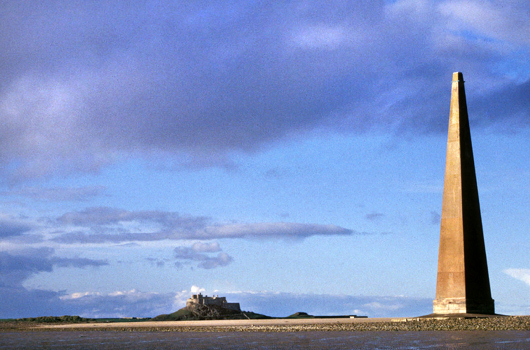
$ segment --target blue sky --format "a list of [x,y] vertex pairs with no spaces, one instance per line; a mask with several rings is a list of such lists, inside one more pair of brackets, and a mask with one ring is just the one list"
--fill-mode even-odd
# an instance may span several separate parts
[[74,314],[90,317],[153,316],[182,308],[191,293],[218,294],[240,303],[243,309],[281,317],[301,310],[314,314],[360,314],[375,317],[431,314],[435,291],[440,218],[452,73],[459,70],[464,74],[493,299],[500,314],[530,314],[529,206],[530,147],[530,5],[525,1],[443,1],[399,0],[395,1],[185,1],[49,1],[5,1],[0,10],[0,292],[0,318]]

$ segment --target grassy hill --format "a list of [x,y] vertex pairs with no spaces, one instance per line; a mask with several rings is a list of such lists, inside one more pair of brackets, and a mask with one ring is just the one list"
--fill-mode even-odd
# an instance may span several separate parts
[[265,319],[270,317],[252,312],[228,310],[218,306],[212,305],[208,306],[198,305],[196,307],[189,309],[183,308],[173,313],[160,315],[153,318],[152,321],[167,321],[190,320],[224,320],[247,319]]

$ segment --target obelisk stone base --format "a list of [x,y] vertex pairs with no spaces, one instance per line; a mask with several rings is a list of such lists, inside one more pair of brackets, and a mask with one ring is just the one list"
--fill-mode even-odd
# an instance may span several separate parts
[[445,298],[434,300],[433,305],[433,310],[434,314],[495,314],[494,305],[494,300],[492,299],[488,301],[474,301],[466,300],[466,298]]

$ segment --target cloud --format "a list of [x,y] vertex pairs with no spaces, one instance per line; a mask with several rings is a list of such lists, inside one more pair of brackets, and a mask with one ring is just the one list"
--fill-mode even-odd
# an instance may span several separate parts
[[0,318],[15,318],[30,317],[73,314],[66,308],[62,304],[59,299],[60,293],[54,291],[44,290],[28,290],[21,286],[8,286],[0,284],[0,296],[4,302],[0,303]]
[[86,201],[101,194],[105,190],[105,186],[85,186],[87,187],[69,188],[41,188],[25,187],[22,189],[7,191],[2,192],[2,195],[30,197],[30,198],[42,201]]
[[56,220],[60,223],[80,226],[95,227],[130,222],[156,223],[167,229],[175,227],[182,229],[192,229],[204,226],[208,219],[205,217],[184,217],[175,212],[153,211],[129,211],[121,209],[105,207],[93,207],[80,211],[70,212],[66,213]]
[[[277,223],[249,223],[221,224],[211,223],[211,219],[204,217],[183,216],[175,212],[151,211],[129,211],[120,209],[104,207],[96,207],[78,211],[65,213],[57,219],[57,224],[69,232],[53,237],[53,241],[66,244],[73,243],[104,243],[111,242],[116,243],[136,241],[179,240],[193,239],[208,240],[215,239],[232,238],[301,239],[317,235],[343,235],[362,234],[351,230],[333,225],[290,223],[281,222]],[[206,244],[202,246],[197,246],[196,249],[215,249],[217,248]]]
[[197,242],[192,245],[191,249],[195,252],[200,252],[198,253],[206,252],[210,253],[211,252],[217,252],[222,251],[218,242],[213,242],[209,243],[205,242]]
[[354,231],[333,225],[290,223],[281,222],[279,223],[263,223],[241,224],[224,224],[208,226],[199,232],[197,236],[205,239],[210,238],[276,238],[297,239],[304,238],[316,235],[352,235]]
[[2,318],[15,318],[45,316],[76,315],[84,317],[104,318],[111,317],[152,317],[157,315],[174,311],[182,298],[172,293],[141,292],[136,290],[124,291],[118,291],[110,293],[86,292],[68,294],[43,290],[27,290],[21,287],[11,289],[0,286],[0,294],[5,302],[0,305],[0,314]]
[[22,282],[33,275],[42,272],[50,272],[56,267],[74,267],[78,268],[93,267],[108,265],[107,261],[101,260],[97,260],[82,258],[66,258],[54,256],[55,252],[53,248],[33,248],[31,249],[26,249],[15,252],[10,252],[0,251],[0,285],[4,286],[21,287]]
[[0,213],[0,242],[3,241],[10,244],[22,246],[27,246],[34,243],[38,243],[43,241],[44,237],[41,231],[39,230],[43,228],[36,221],[23,216],[14,216]]
[[211,269],[215,268],[229,265],[234,259],[230,256],[227,254],[223,252],[217,254],[217,256],[213,257],[208,257],[200,262],[198,265],[198,267],[206,269]]
[[[497,128],[504,131],[510,130],[510,126],[528,127],[530,124],[530,80],[523,83],[509,83],[494,92],[479,97],[473,105],[473,110],[486,119],[481,123],[498,123]],[[508,125],[503,125],[503,120]]]
[[281,293],[269,292],[232,292],[222,294],[228,299],[240,303],[243,310],[253,311],[271,316],[279,316],[283,317],[301,311],[314,315],[363,315],[371,317],[404,317],[419,316],[432,313],[432,298],[416,298],[396,296],[365,296],[318,294]]
[[11,237],[20,236],[27,232],[31,231],[32,227],[31,225],[23,223],[9,219],[0,217],[0,239]]
[[[0,135],[0,155],[3,180],[14,182],[47,176],[77,172],[94,172],[123,157],[165,158],[179,166],[233,166],[232,152],[255,152],[274,142],[320,128],[357,133],[379,130],[386,132],[439,132],[444,129],[447,101],[439,97],[440,92],[447,91],[452,71],[459,68],[478,86],[489,87],[468,95],[470,108],[482,99],[498,104],[497,93],[517,80],[524,83],[529,78],[526,70],[510,71],[516,78],[507,77],[498,67],[518,67],[528,52],[529,11],[525,0],[512,0],[509,7],[497,0],[484,5],[475,1],[400,1],[372,2],[315,1],[303,3],[258,3],[238,1],[228,3],[176,5],[168,1],[152,4],[121,1],[96,5],[90,3],[76,4],[66,1],[30,6],[25,2],[11,2],[5,5],[0,17],[2,64],[0,71],[0,115],[3,125]],[[507,128],[517,129],[511,118],[528,121],[528,114],[519,109],[505,111],[503,116],[483,110],[476,119],[492,114],[490,123],[502,119]],[[503,105],[513,106],[526,105],[524,94],[506,95]]]
[[38,249],[26,249],[15,252],[0,251],[0,298],[2,302],[0,306],[0,318],[7,318],[30,317],[36,316],[72,314],[70,308],[59,300],[61,293],[47,290],[28,290],[23,286],[23,282],[32,276],[41,272],[50,272],[57,267],[73,267],[77,268],[96,267],[107,265],[107,261],[82,258],[67,258],[55,256],[53,248],[40,248]]
[[326,49],[328,50],[337,49],[349,40],[348,35],[345,31],[345,29],[340,26],[315,26],[313,27],[306,27],[301,30],[292,37],[293,42],[299,47],[309,49]]
[[444,1],[439,6],[440,10],[450,21],[449,26],[456,30],[466,30],[477,33],[485,37],[514,44],[521,44],[530,45],[530,39],[527,34],[530,30],[530,25],[527,20],[530,14],[527,4],[521,1],[510,1],[510,6],[502,6],[506,4],[498,0],[486,2],[470,0],[462,1]]
[[[174,293],[158,293],[133,290],[104,293],[90,291],[70,293],[36,290],[29,291],[23,288],[8,288],[0,286],[0,294],[5,302],[0,305],[0,315],[4,318],[13,318],[58,315],[66,314],[100,318],[115,317],[152,317],[173,312],[185,306],[186,301],[192,294],[205,293],[205,289],[197,286]],[[432,300],[427,298],[418,298],[378,296],[369,297],[346,295],[307,294],[269,292],[232,292],[212,291],[216,294],[227,297],[230,302],[239,302],[243,310],[256,312],[272,316],[284,317],[299,311],[304,311],[314,315],[366,315],[370,317],[407,317],[427,314],[432,311]]]
[[39,249],[26,249],[15,252],[0,251],[0,298],[2,302],[0,306],[0,318],[7,318],[30,317],[36,316],[53,315],[73,314],[68,311],[76,311],[70,309],[59,300],[61,293],[47,290],[28,290],[23,286],[23,282],[32,276],[41,272],[50,272],[57,267],[73,267],[77,268],[96,267],[107,265],[107,261],[82,258],[65,258],[55,256],[53,248],[41,248]]
[[379,220],[385,216],[384,214],[380,213],[373,212],[365,215],[365,219],[369,220],[370,221],[374,221]]
[[[0,304],[0,318],[13,318],[57,315],[79,315],[85,317],[151,317],[176,311],[185,306],[187,300],[191,295],[200,293],[207,294],[205,289],[194,284],[190,289],[165,293],[145,292],[136,290],[116,291],[108,293],[89,291],[69,293],[40,290],[27,290],[20,286],[4,286],[0,284],[0,296],[4,302]],[[260,313],[271,316],[283,317],[301,311],[314,315],[365,315],[371,317],[411,317],[424,315],[432,313],[432,298],[422,298],[398,296],[372,296],[321,294],[257,291],[234,291],[228,292],[216,290],[209,293],[227,297],[228,302],[240,302],[242,310]],[[515,314],[525,314],[523,310],[527,310],[527,305],[509,305]]]
[[[205,269],[211,269],[229,265],[234,259],[226,253],[221,251],[220,245],[216,242],[209,243],[197,242],[190,247],[184,246],[175,247],[174,254],[176,261],[175,265],[179,267],[192,262],[198,262],[197,267]],[[215,252],[219,252],[214,257],[211,253]]]
[[435,211],[431,211],[430,214],[430,223],[434,225],[439,225],[441,221],[441,215],[439,213]]
[[[77,231],[62,234],[50,239],[55,242],[66,244],[74,244],[78,243],[85,244],[119,243],[130,242],[141,242],[156,241],[168,239],[173,239],[173,237],[163,232],[143,233],[128,232],[112,233],[89,233]],[[112,231],[110,228],[108,231]]]
[[156,265],[156,267],[164,267],[166,262],[169,260],[167,259],[163,259],[150,257],[145,259],[148,261]]
[[194,284],[191,288],[191,294],[198,294],[206,291],[204,290],[206,289],[197,286],[195,285]]
[[68,294],[59,296],[59,298],[66,309],[77,311],[75,313],[81,316],[102,318],[109,317],[150,317],[174,311],[176,294],[172,293],[165,293],[143,292],[135,290],[128,291],[118,291],[109,293],[89,292]]
[[40,290],[28,290],[20,286],[12,287],[7,287],[0,285],[0,295],[4,302],[0,304],[0,318],[15,318],[44,316],[77,315],[84,317],[95,318],[135,317],[152,317],[173,312],[185,306],[187,299],[193,294],[197,294],[206,290],[195,285],[189,290],[183,290],[178,292],[160,293],[134,290],[117,291],[106,293],[91,291],[69,293]]
[[510,276],[523,282],[530,286],[530,269],[517,269],[511,268],[513,269],[507,269],[503,271],[505,273]]

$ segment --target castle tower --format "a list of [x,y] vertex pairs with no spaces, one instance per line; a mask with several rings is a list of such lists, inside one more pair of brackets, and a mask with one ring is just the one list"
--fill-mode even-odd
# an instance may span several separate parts
[[436,295],[433,305],[434,314],[456,314],[463,313],[486,314],[494,314],[494,302],[491,295],[482,225],[471,140],[463,77],[462,73],[456,71],[453,75],[448,136],[441,223]]

